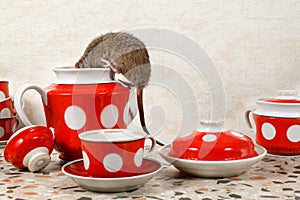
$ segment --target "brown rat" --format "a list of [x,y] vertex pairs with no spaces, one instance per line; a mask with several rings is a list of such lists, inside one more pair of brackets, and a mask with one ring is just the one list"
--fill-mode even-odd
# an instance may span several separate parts
[[[137,100],[140,119],[140,122],[143,129],[147,134],[150,134],[146,127],[144,115],[143,102],[143,90],[148,84],[150,79],[151,73],[151,68],[150,64],[149,55],[145,46],[143,42],[131,34],[123,32],[108,33],[96,38],[90,42],[79,61],[75,65],[76,68],[88,68],[109,67],[111,70],[111,76],[113,80],[115,73],[120,73],[126,77],[130,82],[128,85],[133,86],[137,88]],[[163,144],[157,141],[158,145],[163,145]]]

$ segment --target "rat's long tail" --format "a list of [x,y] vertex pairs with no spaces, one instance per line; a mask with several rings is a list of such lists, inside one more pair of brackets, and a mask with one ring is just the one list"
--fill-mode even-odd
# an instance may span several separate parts
[[[143,103],[143,90],[142,88],[138,88],[137,91],[137,101],[139,113],[140,121],[142,127],[144,131],[145,132],[149,135],[151,135],[146,126],[145,121],[143,106],[142,107]],[[164,146],[164,144],[157,140],[156,139],[156,143],[161,146]]]

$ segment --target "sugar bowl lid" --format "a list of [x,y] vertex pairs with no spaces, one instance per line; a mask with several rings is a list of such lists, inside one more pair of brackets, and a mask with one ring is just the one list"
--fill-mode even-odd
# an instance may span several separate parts
[[297,95],[297,91],[295,90],[280,90],[275,98],[269,98],[265,99],[266,102],[281,103],[289,103],[291,104],[296,103],[300,103],[300,99]]
[[219,161],[238,160],[257,156],[257,153],[255,152],[254,145],[251,138],[244,134],[231,130],[223,129],[223,122],[207,122],[202,121],[200,127],[196,130],[190,134],[177,137],[171,144],[171,149],[168,155],[172,157],[191,160],[210,161]]
[[300,117],[300,98],[295,90],[280,90],[275,98],[266,98],[258,99],[256,102],[256,107],[253,112],[255,114],[259,115],[276,117],[291,118],[296,118]]
[[54,143],[52,131],[48,128],[43,126],[38,126],[32,125],[34,126],[27,126],[15,132],[8,141],[6,146],[4,150],[4,157],[6,161],[12,164],[19,169],[23,169],[27,168],[31,171],[39,171],[46,167],[50,161],[50,155],[54,147]]

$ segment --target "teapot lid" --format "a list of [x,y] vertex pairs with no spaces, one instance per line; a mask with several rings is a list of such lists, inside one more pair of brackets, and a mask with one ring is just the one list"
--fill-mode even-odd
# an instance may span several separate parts
[[19,169],[27,168],[31,171],[40,171],[48,165],[50,161],[50,155],[54,147],[53,133],[48,127],[36,125],[30,125],[32,126],[27,126],[20,129],[13,134],[8,141],[6,146],[4,150],[4,157],[7,162],[9,162]]

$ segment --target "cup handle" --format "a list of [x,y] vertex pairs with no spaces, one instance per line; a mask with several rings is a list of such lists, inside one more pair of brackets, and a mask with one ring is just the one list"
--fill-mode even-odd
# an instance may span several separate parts
[[251,110],[247,110],[245,113],[245,117],[246,123],[250,130],[254,132],[256,130],[252,127],[254,126],[251,124],[250,118],[250,114],[254,112]]
[[20,129],[19,128],[20,122],[18,118],[16,118],[16,123],[13,128],[13,133],[17,131],[16,130]]
[[30,84],[25,84],[21,86],[17,89],[17,90],[14,97],[14,106],[16,111],[19,116],[20,120],[27,126],[32,124],[28,118],[26,114],[23,109],[22,102],[23,96],[26,91],[32,89],[36,90],[41,96],[43,100],[45,105],[47,105],[48,104],[47,99],[47,92],[39,86],[38,85]]
[[150,156],[154,151],[155,148],[154,148],[156,144],[156,141],[152,136],[148,135],[146,136],[146,140],[149,139],[151,140],[151,145],[149,149],[148,149],[146,153],[145,151],[144,157]]

